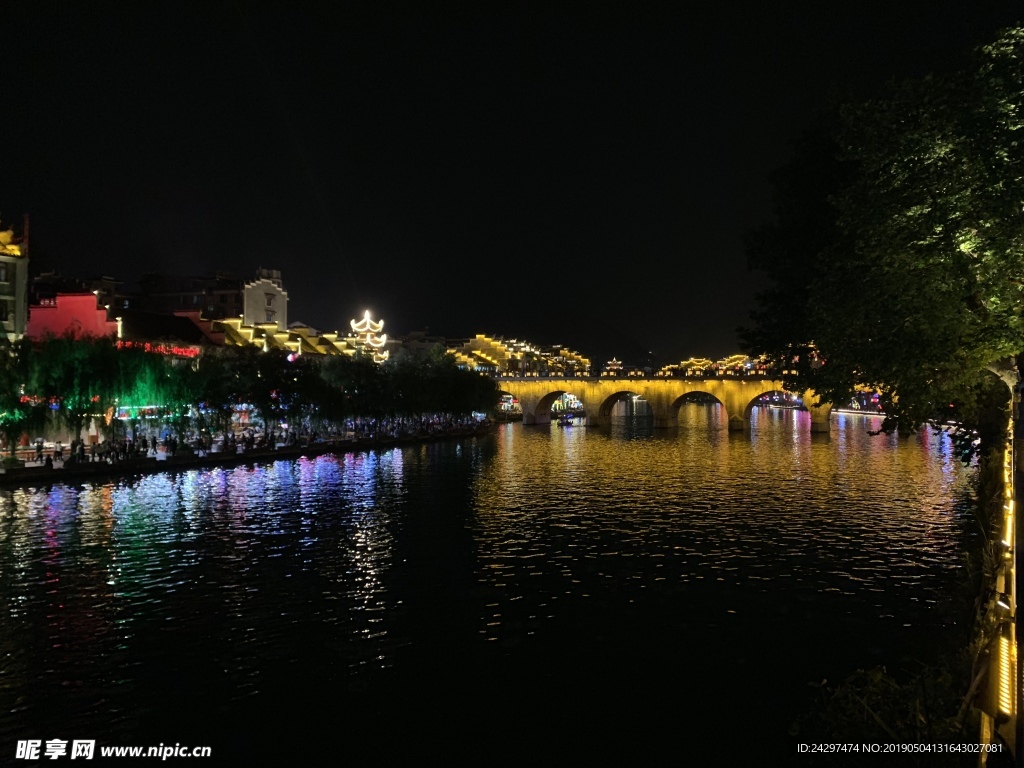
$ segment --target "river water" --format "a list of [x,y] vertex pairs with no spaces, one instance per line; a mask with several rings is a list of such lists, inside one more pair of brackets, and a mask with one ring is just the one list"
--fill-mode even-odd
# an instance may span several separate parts
[[969,473],[952,456],[946,439],[927,432],[909,439],[869,437],[870,417],[834,415],[830,436],[811,435],[806,412],[759,408],[750,434],[729,433],[719,407],[687,405],[678,430],[654,431],[644,420],[616,423],[610,430],[502,425],[488,437],[236,468],[153,475],[95,485],[0,491],[0,735],[0,755],[19,739],[95,739],[99,745],[210,745],[215,757],[201,764],[238,764],[260,756],[301,764],[437,756],[461,764],[545,762],[625,750],[640,765],[670,748],[679,760],[694,750],[715,750],[726,766],[741,758],[796,755],[789,726],[810,704],[814,683],[838,678],[858,667],[911,665],[956,630],[951,598],[964,580],[963,549],[971,533]]

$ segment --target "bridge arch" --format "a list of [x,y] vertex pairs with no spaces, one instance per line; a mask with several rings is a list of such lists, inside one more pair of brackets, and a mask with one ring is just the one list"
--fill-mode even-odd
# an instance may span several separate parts
[[545,387],[532,392],[526,397],[519,397],[520,404],[523,412],[523,423],[527,425],[538,425],[549,424],[551,420],[551,408],[555,401],[564,394],[577,394],[570,389],[549,389]]
[[667,411],[659,424],[656,420],[656,426],[669,428],[677,426],[680,409],[686,404],[713,404],[721,407],[727,420],[729,416],[728,408],[719,396],[700,388],[695,388],[681,394],[669,403]]
[[787,396],[792,394],[780,388],[771,388],[764,391],[754,396],[746,405],[743,412],[743,417],[748,423],[752,415],[754,408],[765,404],[760,402],[762,398],[768,395],[780,395]]
[[588,408],[588,424],[595,424],[606,425],[610,423],[614,406],[619,402],[623,402],[635,396],[642,397],[642,393],[635,388],[625,388],[614,392],[602,392],[599,401],[594,407],[593,418],[591,412]]
[[[811,414],[811,432],[829,432],[829,420],[832,407],[830,403],[815,404],[817,397],[812,391],[808,390],[798,395],[803,407]],[[743,417],[745,428],[749,430],[752,410],[759,405],[759,400],[765,395],[777,393],[787,395],[795,394],[780,387],[768,388],[751,398],[744,408]]]

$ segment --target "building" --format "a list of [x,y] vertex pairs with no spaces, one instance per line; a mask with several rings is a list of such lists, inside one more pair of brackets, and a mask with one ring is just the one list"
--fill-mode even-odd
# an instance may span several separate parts
[[32,305],[24,336],[33,341],[42,341],[50,337],[68,337],[76,339],[109,337],[116,340],[119,347],[134,347],[179,357],[196,357],[200,352],[202,347],[218,343],[188,316],[172,315],[123,308],[116,312],[100,305],[98,292],[81,292],[77,293],[61,293]]
[[106,308],[99,305],[97,295],[92,292],[78,292],[74,293],[60,293],[42,298],[31,306],[24,336],[34,341],[41,341],[48,337],[59,337],[70,336],[74,338],[114,336],[118,335],[118,322],[109,318]]
[[475,337],[457,343],[447,350],[456,358],[459,365],[471,370],[508,375],[545,376],[586,376],[590,374],[591,360],[561,345],[544,347],[513,339],[493,338],[480,333]]
[[265,351],[278,350],[297,355],[368,355],[380,364],[401,344],[382,335],[383,321],[374,321],[367,312],[360,321],[351,320],[351,333],[322,333],[302,323],[288,323],[288,295],[279,270],[259,268],[254,280],[244,283],[223,271],[204,276],[175,276],[148,272],[140,281],[138,292],[120,290],[121,283],[112,277],[72,278],[53,272],[38,276],[32,283],[33,302],[30,314],[28,337],[38,341],[50,336],[92,337],[114,336],[120,346],[138,347],[182,357],[193,357],[205,346],[255,346]]
[[191,358],[199,355],[202,347],[211,345],[215,343],[191,317],[174,314],[170,315],[131,309],[124,309],[119,312],[116,319],[118,345],[122,347],[134,347],[179,357]]
[[288,295],[283,286],[280,271],[259,268],[255,280],[245,284],[242,290],[242,325],[251,326],[274,323],[278,331],[286,331],[288,327],[287,314]]
[[16,341],[24,337],[28,312],[28,217],[25,216],[21,237],[17,236],[12,229],[0,230],[0,336],[11,341]]
[[378,363],[385,361],[390,353],[389,347],[395,347],[399,345],[380,333],[384,321],[373,321],[367,312],[361,321],[351,320],[352,332],[346,335],[335,332],[323,332],[302,323],[294,322],[285,328],[279,328],[277,321],[246,323],[242,317],[217,320],[206,320],[198,313],[177,313],[195,323],[211,341],[228,346],[256,346],[264,351],[279,350],[298,355],[340,355],[353,356],[361,354],[371,357]]
[[606,363],[601,375],[607,377],[616,377],[622,375],[623,369],[624,368],[623,363],[614,357]]
[[186,311],[199,311],[209,319],[220,319],[241,316],[243,311],[243,282],[229,272],[217,271],[206,275],[194,276],[169,275],[158,273],[148,273],[142,276],[134,302],[129,299],[128,308],[145,306],[147,310],[167,314]]
[[196,313],[206,320],[241,319],[243,325],[250,326],[273,323],[280,332],[287,329],[287,296],[279,270],[259,268],[253,281],[246,282],[225,271],[218,271],[205,275],[186,276],[148,273],[141,277],[136,297],[126,293],[127,302],[118,304],[119,308],[144,308],[149,311],[166,314]]
[[51,271],[38,274],[30,278],[29,289],[29,313],[30,317],[34,307],[51,305],[56,297],[69,294],[93,294],[101,307],[114,311],[129,307],[134,304],[133,299],[137,302],[137,296],[122,292],[122,283],[111,276],[81,277],[67,276],[55,271]]
[[676,364],[667,365],[660,369],[655,375],[661,377],[683,377],[694,376],[701,377],[726,375],[731,376],[766,375],[767,369],[765,361],[760,359],[754,360],[743,354],[735,354],[716,361],[705,358],[691,358]]

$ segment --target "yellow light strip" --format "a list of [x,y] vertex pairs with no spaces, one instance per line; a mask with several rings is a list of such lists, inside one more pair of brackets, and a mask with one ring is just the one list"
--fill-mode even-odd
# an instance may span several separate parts
[[[1013,466],[1013,448],[1012,439],[1014,424],[1011,416],[1008,427],[1007,442],[1004,454],[1004,485],[1007,502],[1004,506],[1004,528],[1003,543],[1006,547],[1006,567],[1002,577],[1003,583],[1002,589],[1008,594],[1010,605],[1011,617],[1016,615],[1014,539],[1015,509]],[[998,653],[998,705],[1001,713],[1009,717],[1015,716],[1016,702],[1016,677],[1017,655],[1016,639],[1013,624],[1007,624],[1000,633]]]
[[1015,663],[1013,647],[1008,637],[1002,633],[999,644],[999,708],[1002,713],[1010,716],[1014,715],[1013,698],[1013,671]]

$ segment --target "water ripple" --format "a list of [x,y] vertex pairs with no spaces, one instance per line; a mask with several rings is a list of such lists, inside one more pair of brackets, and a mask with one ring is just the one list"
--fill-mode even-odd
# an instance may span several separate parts
[[123,482],[0,492],[0,590],[3,600],[0,726],[11,732],[46,726],[42,739],[62,728],[127,735],[198,709],[211,719],[228,717],[245,700],[287,711],[291,701],[328,685],[346,692],[334,706],[359,711],[356,702],[392,679],[433,691],[441,668],[448,684],[456,667],[491,687],[539,685],[537,699],[554,698],[559,681],[586,680],[595,665],[607,675],[647,674],[647,659],[672,680],[683,648],[700,648],[709,668],[769,655],[776,660],[750,687],[781,696],[778,674],[796,690],[844,657],[885,659],[913,649],[952,622],[947,599],[962,577],[962,546],[968,531],[969,478],[940,437],[869,438],[863,420],[839,419],[830,437],[810,434],[804,413],[757,411],[750,435],[728,433],[720,409],[686,405],[677,430],[656,433],[643,425],[617,425],[609,431],[505,426],[492,439],[151,476]]

